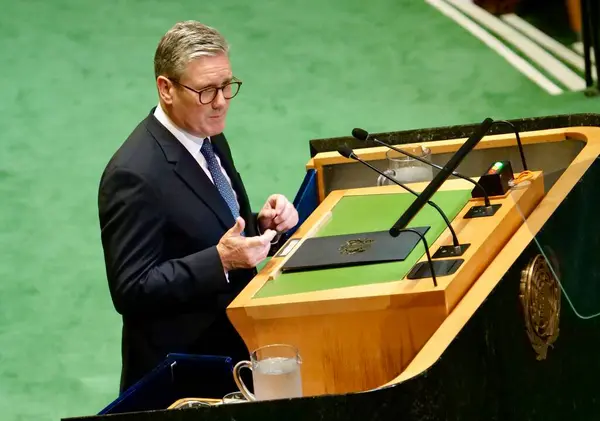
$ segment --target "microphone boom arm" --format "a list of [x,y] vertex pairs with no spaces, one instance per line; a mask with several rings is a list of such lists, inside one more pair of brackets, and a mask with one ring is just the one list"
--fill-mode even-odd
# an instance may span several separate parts
[[[407,156],[421,162],[431,166],[439,170],[443,170],[442,166],[432,163],[426,160],[411,153],[402,150],[384,142],[377,139],[369,136],[368,138],[374,142],[381,145],[385,146],[397,152]],[[484,205],[487,207],[491,206],[490,200],[488,194],[478,182],[455,171],[452,171],[451,174],[459,178],[467,181],[473,184],[481,190],[484,196]]]
[[504,124],[510,126],[513,130],[515,134],[516,140],[518,146],[521,159],[523,168],[524,171],[528,171],[522,144],[520,137],[519,132],[515,125],[509,121],[505,120],[495,120],[493,124]]
[[485,135],[485,134],[493,122],[492,118],[486,118],[476,129],[473,133],[450,159],[438,174],[433,179],[419,196],[409,207],[392,227],[389,232],[393,236],[398,235],[398,230],[403,229],[440,187],[456,168],[465,157]]
[[[436,209],[440,214],[444,220],[450,231],[452,236],[453,244],[456,247],[460,247],[460,243],[456,234],[450,222],[445,214],[437,204],[432,201],[428,200],[427,203]],[[419,194],[407,186],[400,183],[392,177],[387,176],[387,175],[378,169],[367,162],[363,160],[363,163],[376,172],[393,182],[418,198]]]
[[412,232],[418,235],[424,244],[425,249],[433,281],[434,286],[437,287],[437,281],[435,276],[435,272],[428,245],[424,235],[417,231],[417,230],[409,228],[405,228],[398,231],[401,232]]

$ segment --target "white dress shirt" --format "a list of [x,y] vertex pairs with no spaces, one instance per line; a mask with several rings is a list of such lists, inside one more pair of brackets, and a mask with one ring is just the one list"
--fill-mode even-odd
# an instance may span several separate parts
[[[177,127],[169,118],[164,111],[159,103],[156,108],[154,114],[158,121],[164,126],[176,137],[195,159],[206,174],[209,179],[214,185],[214,181],[208,167],[208,164],[204,156],[200,151],[204,141],[210,141],[210,137],[202,138],[193,135]],[[219,156],[215,153],[217,161],[222,172],[228,182],[232,187],[237,201],[237,194],[233,188],[230,178],[223,167]]]
[[[201,138],[193,135],[181,129],[174,124],[166,114],[159,103],[156,108],[154,114],[158,121],[177,138],[197,162],[206,174],[209,179],[214,185],[214,181],[208,167],[208,164],[204,156],[200,150],[204,141],[210,141],[209,137],[205,138]],[[221,163],[220,157],[216,154],[215,155],[220,168],[228,183],[232,186],[231,181]],[[227,281],[229,282],[228,272],[225,272]],[[232,189],[237,201],[237,194],[233,188]]]

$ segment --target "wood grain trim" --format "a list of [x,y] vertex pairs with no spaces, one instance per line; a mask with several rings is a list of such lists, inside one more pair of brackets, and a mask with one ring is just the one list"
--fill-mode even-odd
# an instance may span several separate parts
[[[520,133],[521,141],[523,145],[541,143],[558,142],[567,140],[565,129],[552,129],[542,131],[526,132]],[[466,138],[461,138],[457,139],[430,142],[420,142],[408,144],[392,145],[401,149],[407,149],[416,147],[420,145],[426,145],[431,151],[432,155],[445,153],[454,152],[465,142]],[[516,142],[514,134],[503,134],[486,136],[475,146],[475,150],[515,146]],[[320,167],[330,165],[355,163],[354,160],[342,157],[337,151],[331,152],[323,152],[315,155],[312,159],[315,165]],[[389,149],[384,146],[358,149],[354,150],[355,154],[363,160],[381,160],[386,159],[386,153]]]
[[318,195],[319,203],[321,203],[325,200],[326,196],[325,191],[325,187],[324,172],[322,163],[319,161],[315,161],[315,169],[317,177],[317,183]]

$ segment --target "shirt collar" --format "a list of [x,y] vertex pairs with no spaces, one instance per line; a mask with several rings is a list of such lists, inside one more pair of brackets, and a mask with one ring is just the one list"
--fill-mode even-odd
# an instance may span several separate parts
[[154,115],[158,121],[174,135],[193,156],[196,156],[199,152],[205,140],[210,140],[210,137],[203,138],[195,136],[176,126],[166,114],[159,103],[155,110]]

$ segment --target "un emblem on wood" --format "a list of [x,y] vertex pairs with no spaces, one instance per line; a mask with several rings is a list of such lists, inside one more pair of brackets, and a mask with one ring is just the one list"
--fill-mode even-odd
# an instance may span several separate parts
[[561,304],[561,291],[557,280],[552,273],[545,258],[539,253],[529,263],[521,273],[520,290],[520,299],[522,306],[526,331],[531,344],[537,355],[537,361],[546,359],[548,350],[558,338]]

